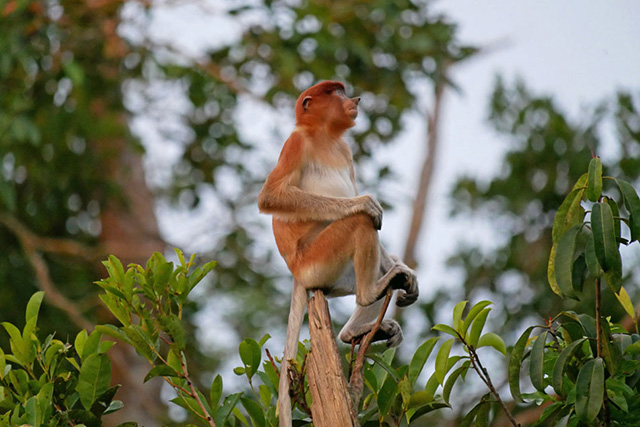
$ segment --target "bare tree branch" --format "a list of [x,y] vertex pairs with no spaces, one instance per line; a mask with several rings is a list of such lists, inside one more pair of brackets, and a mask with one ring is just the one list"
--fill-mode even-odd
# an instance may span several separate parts
[[[71,301],[57,289],[50,276],[48,266],[38,251],[47,251],[69,255],[69,252],[74,253],[81,253],[84,246],[67,240],[57,239],[41,238],[30,231],[21,222],[14,218],[4,214],[0,214],[0,223],[4,224],[18,239],[27,257],[35,272],[39,288],[46,292],[48,300],[51,304],[63,310],[69,317],[80,329],[92,330],[94,325],[85,318],[72,301]],[[60,243],[60,247],[55,246],[56,243]]]

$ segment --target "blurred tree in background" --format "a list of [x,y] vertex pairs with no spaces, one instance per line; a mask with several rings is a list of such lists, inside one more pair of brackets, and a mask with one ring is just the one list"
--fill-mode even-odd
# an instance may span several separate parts
[[[424,118],[426,154],[413,214],[405,257],[412,263],[427,193],[436,155],[438,119],[445,88],[451,86],[448,68],[474,56],[479,49],[459,42],[455,24],[431,11],[429,1],[274,1],[193,5],[200,13],[226,17],[239,30],[237,38],[194,53],[149,31],[157,12],[175,7],[169,2],[107,0],[82,2],[77,0],[9,1],[0,6],[0,152],[0,279],[2,320],[20,324],[27,299],[38,289],[46,290],[48,305],[41,312],[42,328],[65,337],[106,318],[91,283],[105,274],[98,261],[113,253],[125,262],[144,262],[153,251],[176,245],[219,262],[207,291],[194,297],[186,317],[223,330],[224,345],[208,348],[189,366],[212,372],[220,366],[243,338],[285,329],[290,289],[290,276],[275,268],[276,258],[264,240],[270,234],[255,207],[256,195],[292,125],[294,101],[299,92],[319,80],[336,79],[348,82],[352,93],[363,97],[358,124],[350,134],[354,142],[361,190],[373,189],[387,208],[400,201],[397,195],[385,193],[379,182],[393,178],[394,166],[371,157],[377,146],[394,140],[410,112]],[[488,214],[499,228],[492,246],[465,247],[449,261],[464,276],[464,299],[490,298],[504,308],[493,319],[516,333],[525,316],[544,317],[566,307],[547,288],[546,271],[553,213],[591,158],[591,150],[601,155],[603,126],[615,126],[617,132],[611,153],[604,156],[605,172],[637,183],[640,172],[640,122],[637,97],[625,93],[572,121],[550,98],[532,95],[521,82],[511,87],[499,81],[491,101],[490,124],[510,143],[503,173],[488,183],[468,177],[455,184],[453,210],[457,216]],[[118,397],[128,405],[119,415],[150,425],[165,412],[158,405],[158,387],[141,388],[129,355],[123,349],[113,366],[123,386]],[[431,301],[421,301],[422,313],[429,319],[453,296],[443,291]],[[160,235],[156,213],[171,219]],[[625,279],[637,281],[637,266]],[[157,161],[159,151],[169,160]]]
[[[572,119],[558,107],[551,97],[533,95],[522,81],[509,85],[498,79],[490,103],[489,124],[509,142],[504,161],[503,172],[489,182],[483,182],[469,177],[458,180],[452,193],[453,216],[478,215],[489,218],[496,239],[487,247],[476,245],[463,248],[450,259],[450,265],[464,274],[464,295],[468,298],[488,298],[502,306],[505,324],[495,326],[507,332],[529,316],[540,319],[566,309],[576,309],[575,302],[563,301],[548,290],[547,264],[551,247],[551,228],[556,210],[574,183],[586,169],[593,154],[603,157],[605,175],[616,176],[637,184],[640,176],[640,125],[639,98],[628,93],[619,93],[611,99],[584,111],[578,119]],[[606,292],[607,309],[618,315],[611,321],[619,321],[623,313],[612,293]],[[640,272],[637,263],[630,262],[634,267],[624,276],[628,283],[637,283]],[[605,130],[615,129],[614,140],[602,141]],[[638,258],[637,252],[629,251],[627,256]],[[582,306],[593,304],[591,299]]]
[[[9,0],[1,7],[0,62],[0,156],[3,165],[0,186],[0,274],[3,297],[0,303],[3,320],[21,324],[21,309],[35,289],[45,289],[53,306],[45,307],[41,316],[44,332],[68,336],[105,318],[90,282],[103,275],[99,260],[112,253],[127,262],[142,262],[155,250],[166,248],[168,238],[160,236],[153,203],[193,218],[214,205],[216,214],[203,216],[208,220],[169,225],[177,239],[168,243],[189,246],[190,236],[212,237],[195,248],[221,261],[208,293],[190,311],[215,309],[214,317],[238,339],[282,327],[286,318],[290,279],[273,269],[270,252],[255,240],[265,228],[256,217],[255,196],[287,131],[266,123],[262,141],[250,138],[239,116],[252,105],[276,115],[291,117],[296,94],[319,79],[339,79],[351,82],[353,92],[362,96],[360,124],[354,133],[357,157],[375,171],[362,179],[365,188],[390,175],[391,164],[374,164],[369,157],[376,144],[389,142],[400,131],[404,114],[412,110],[425,111],[448,84],[446,68],[471,56],[476,50],[458,43],[454,24],[429,12],[428,2],[357,1],[344,4],[315,1],[301,3],[281,1],[216,8],[213,14],[231,14],[242,27],[242,38],[193,57],[170,43],[158,41],[146,30],[161,3],[115,0],[96,1],[54,0],[46,2]],[[148,424],[159,415],[157,387],[141,392],[135,366],[124,350],[115,356],[116,381],[125,384],[127,408],[119,415]],[[142,143],[131,132],[136,119],[148,124],[134,132],[144,140],[145,134],[154,132],[177,153],[167,169],[150,168],[145,180]],[[218,358],[206,367],[212,370],[228,352],[212,350],[207,352]],[[416,88],[432,86],[432,96]],[[436,107],[428,118],[436,123]]]

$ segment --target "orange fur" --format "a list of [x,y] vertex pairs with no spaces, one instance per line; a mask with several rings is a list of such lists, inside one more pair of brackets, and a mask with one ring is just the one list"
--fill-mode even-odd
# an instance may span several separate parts
[[[295,104],[296,127],[283,146],[277,164],[268,177],[258,198],[258,204],[261,212],[273,215],[273,231],[278,249],[294,277],[294,289],[282,367],[279,395],[280,427],[289,426],[291,421],[287,368],[290,359],[295,358],[297,341],[302,320],[306,290],[323,289],[328,296],[337,296],[355,293],[358,306],[352,317],[340,333],[340,338],[347,342],[370,330],[379,309],[377,302],[389,286],[404,289],[405,293],[398,298],[397,305],[407,305],[415,301],[418,295],[417,284],[413,272],[396,258],[389,256],[379,244],[377,230],[381,227],[382,209],[377,201],[368,195],[358,197],[351,150],[342,137],[343,133],[355,124],[359,98],[346,98],[344,85],[339,82],[328,81],[317,84],[302,93]],[[388,320],[383,323],[380,339],[386,339],[389,345],[397,345],[403,337],[396,321]]]

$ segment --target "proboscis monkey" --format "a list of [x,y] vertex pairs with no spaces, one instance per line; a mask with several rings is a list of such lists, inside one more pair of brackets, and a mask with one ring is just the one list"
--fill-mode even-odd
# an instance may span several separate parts
[[[397,258],[389,255],[379,243],[377,230],[381,229],[382,207],[371,195],[357,195],[351,149],[342,137],[343,133],[355,124],[359,98],[347,98],[343,83],[326,80],[304,91],[295,103],[296,127],[283,146],[277,165],[269,175],[258,198],[259,211],[273,215],[272,225],[277,246],[294,278],[294,283],[279,388],[279,408],[280,427],[289,427],[291,423],[291,406],[287,371],[290,360],[296,358],[298,338],[310,289],[322,289],[328,297],[355,294],[357,306],[353,314],[339,334],[341,340],[348,343],[363,336],[371,330],[380,311],[384,295],[388,287],[403,290],[395,302],[399,306],[407,306],[418,299],[418,287],[415,273]],[[388,346],[398,345],[402,339],[402,332],[397,322],[389,319],[383,321],[374,340],[386,340]]]

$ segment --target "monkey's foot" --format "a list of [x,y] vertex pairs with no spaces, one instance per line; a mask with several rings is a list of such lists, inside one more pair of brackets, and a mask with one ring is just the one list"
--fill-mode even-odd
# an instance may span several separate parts
[[399,295],[396,301],[396,306],[403,307],[413,304],[418,299],[419,293],[419,289],[417,279],[415,272],[399,260],[396,258],[396,263],[392,268],[392,270],[397,270],[397,272],[391,279],[389,283],[392,289],[399,289],[405,291]]
[[[384,319],[381,324],[380,327],[374,336],[372,342],[381,341],[386,341],[387,347],[394,347],[399,345],[403,339],[403,334],[399,324],[395,320],[389,319]],[[373,327],[373,323],[366,325],[360,325],[357,327],[340,333],[339,338],[344,342],[348,344],[355,340],[358,344],[363,339],[365,335],[369,333]]]

